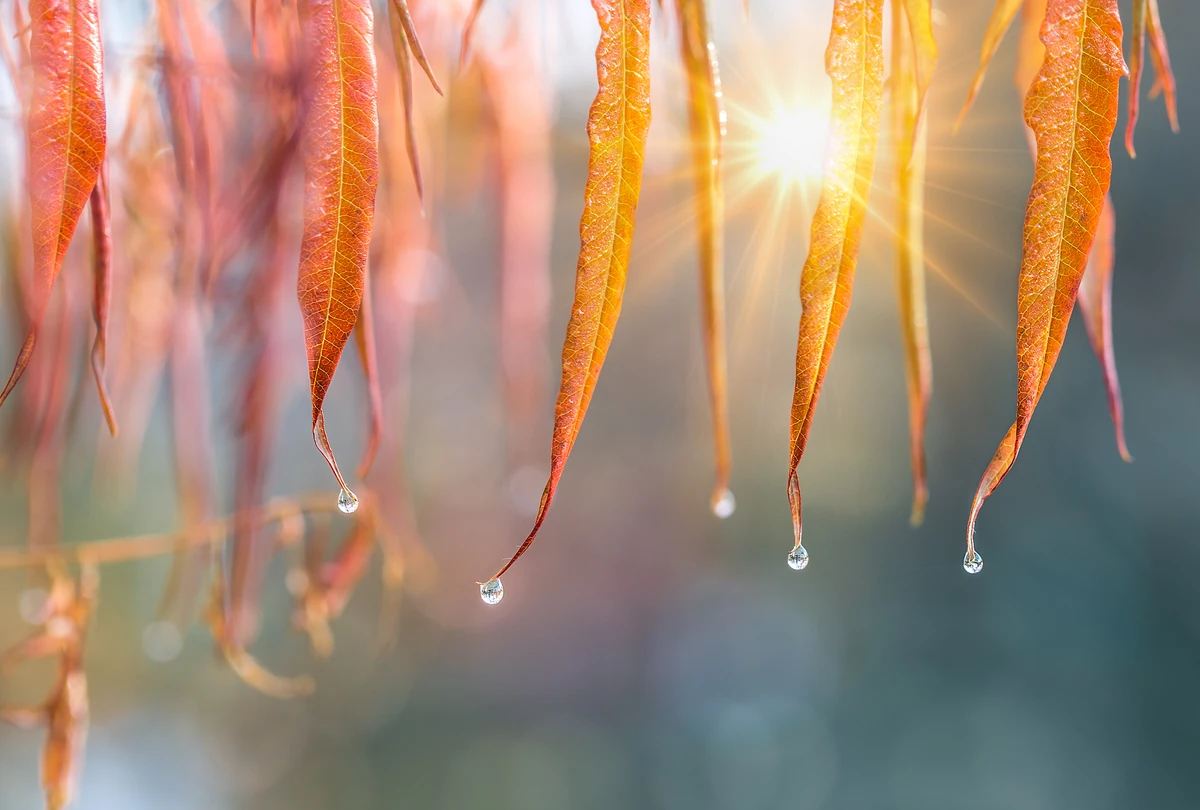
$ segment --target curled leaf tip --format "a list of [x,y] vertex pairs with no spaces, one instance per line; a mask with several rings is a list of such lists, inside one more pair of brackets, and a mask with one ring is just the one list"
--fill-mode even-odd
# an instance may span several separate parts
[[962,108],[953,127],[953,131],[956,135],[973,105],[982,87],[987,69],[1006,33],[1022,4],[1022,0],[997,0],[987,26],[982,43],[979,65],[974,76]]

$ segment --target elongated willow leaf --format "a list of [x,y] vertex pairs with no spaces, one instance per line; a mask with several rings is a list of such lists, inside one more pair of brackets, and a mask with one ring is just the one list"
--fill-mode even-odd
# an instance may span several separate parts
[[501,46],[481,50],[475,61],[491,106],[495,129],[501,233],[500,351],[503,365],[510,468],[515,470],[538,462],[528,457],[539,433],[547,379],[547,324],[551,293],[550,262],[555,195],[552,161],[550,91],[538,70],[536,41],[515,28]]
[[1034,411],[1059,354],[1092,243],[1100,224],[1111,175],[1109,147],[1117,116],[1119,79],[1127,71],[1120,51],[1122,31],[1116,0],[1050,0],[1040,36],[1047,53],[1025,101],[1025,118],[1036,139],[1035,176],[1026,211],[1022,265],[1018,296],[1017,358],[1018,364],[1017,417],[985,472],[974,499],[968,525],[965,567],[974,572],[983,567],[974,547],[975,523],[984,501],[1010,471]]
[[104,379],[104,371],[106,362],[108,321],[111,299],[112,259],[112,240],[107,167],[102,165],[97,182],[90,197],[90,204],[93,234],[93,267],[94,277],[93,316],[96,332],[91,355],[91,364],[100,402],[110,433],[115,437],[118,433],[118,426]]
[[426,75],[435,91],[442,96],[442,91],[422,46],[408,7],[407,0],[390,0],[391,7],[396,12],[405,35],[409,49]]
[[1131,40],[1129,54],[1128,114],[1125,136],[1125,146],[1130,157],[1136,157],[1136,151],[1134,147],[1134,135],[1139,116],[1141,81],[1144,69],[1145,39],[1149,0],[1134,0],[1133,6]]
[[83,209],[96,184],[106,147],[102,49],[96,0],[31,0],[31,59],[34,81],[28,125],[28,178],[33,240],[35,291],[31,323],[9,379],[0,396],[1,406],[23,374],[32,355],[51,289],[60,270]]
[[357,500],[343,479],[326,434],[322,407],[337,365],[354,326],[361,304],[378,180],[377,79],[373,43],[373,16],[370,0],[306,0],[302,5],[310,98],[303,140],[305,185],[305,200],[298,287],[309,367],[314,440],[343,490],[339,503],[348,512],[357,507]]
[[1141,80],[1144,68],[1145,37],[1148,32],[1151,40],[1151,56],[1156,72],[1156,82],[1151,94],[1164,93],[1169,120],[1173,131],[1179,131],[1176,103],[1175,80],[1170,65],[1169,55],[1156,0],[1134,0],[1130,51],[1129,110],[1125,138],[1126,148],[1131,157],[1136,157],[1133,141],[1134,134],[1139,114]]
[[1115,254],[1115,215],[1111,197],[1106,195],[1098,227],[1078,293],[1078,303],[1091,345],[1102,365],[1110,412],[1114,426],[1118,450],[1123,460],[1132,461],[1126,442],[1124,432],[1123,407],[1114,354],[1112,336],[1111,293]]
[[404,113],[405,143],[410,166],[418,196],[424,202],[423,184],[414,125],[414,110],[412,74],[408,36],[405,30],[399,2],[389,3],[389,17],[397,69],[398,81]]
[[[1102,369],[1119,452],[1125,461],[1131,460],[1124,438],[1123,409],[1112,344],[1111,307],[1111,288],[1115,247],[1115,216],[1110,197],[1106,195],[1096,238],[1083,275],[1078,299],[1089,337]],[[1023,18],[1022,45],[1018,60],[1016,79],[1018,88],[1023,94],[1027,93],[1041,65],[1045,50],[1040,40],[1026,34],[1040,29],[1046,10],[1045,0],[1027,0]],[[1031,153],[1036,161],[1037,145],[1027,125],[1026,130]]]
[[917,70],[918,62],[908,38],[907,26],[911,23],[903,7],[896,3],[893,7],[892,94],[893,140],[896,152],[898,286],[901,324],[903,332],[906,380],[909,406],[910,446],[914,491],[910,522],[914,525],[922,523],[928,497],[924,435],[932,382],[925,281],[925,267],[923,249],[924,179],[926,155],[926,128],[921,122],[921,108]]
[[378,372],[378,365],[370,272],[364,273],[363,295],[359,313],[354,329],[356,347],[367,385],[369,405],[369,421],[368,436],[363,455],[356,472],[358,478],[364,478],[369,471],[379,448],[383,430],[383,407]]
[[855,269],[875,159],[883,87],[882,0],[836,0],[831,35],[825,56],[826,68],[833,85],[831,124],[825,176],[818,205],[812,222],[809,253],[801,272],[800,293],[802,307],[797,350],[795,388],[791,411],[791,431],[788,491],[795,533],[795,554],[800,553],[802,534],[801,497],[797,468],[804,452],[821,386],[850,303]]
[[460,72],[464,69],[468,61],[473,34],[478,18],[484,7],[485,0],[473,0],[472,4],[465,21],[461,39],[459,61],[459,68]]
[[933,32],[932,13],[932,0],[903,0],[902,4],[908,21],[907,32],[912,42],[914,69],[918,98],[917,124],[921,120],[927,95],[938,58],[938,50]]
[[557,402],[551,452],[551,468],[531,533],[493,579],[498,580],[532,544],[542,526],[591,399],[618,319],[625,285],[644,158],[645,141],[650,121],[649,63],[650,0],[592,0],[602,31],[596,54],[599,89],[587,118],[590,149],[584,208],[580,225],[581,247],[578,261],[575,294],[562,353],[562,376]]
[[981,90],[987,69],[1006,33],[1022,4],[1022,0],[997,0],[985,32],[981,49],[979,66],[974,76],[964,104],[954,125],[954,131],[957,132]]
[[1156,74],[1156,82],[1151,91],[1151,98],[1156,97],[1159,92],[1163,94],[1171,127],[1174,132],[1178,133],[1179,129],[1176,98],[1176,85],[1170,61],[1165,35],[1160,18],[1157,0],[1148,0],[1146,27],[1151,45],[1151,58]]
[[682,56],[687,76],[689,124],[696,206],[701,285],[702,314],[716,462],[716,479],[711,502],[712,510],[720,517],[728,517],[733,511],[733,496],[729,489],[730,451],[727,385],[724,270],[724,200],[721,179],[721,155],[725,124],[716,51],[712,42],[705,0],[677,0]]

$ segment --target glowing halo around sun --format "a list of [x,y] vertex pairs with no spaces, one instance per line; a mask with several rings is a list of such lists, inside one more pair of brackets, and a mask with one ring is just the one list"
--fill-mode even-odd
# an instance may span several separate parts
[[753,151],[756,168],[762,175],[799,185],[819,181],[823,173],[829,127],[829,113],[814,106],[797,105],[790,107],[780,107],[767,117],[755,119],[752,124],[754,136]]

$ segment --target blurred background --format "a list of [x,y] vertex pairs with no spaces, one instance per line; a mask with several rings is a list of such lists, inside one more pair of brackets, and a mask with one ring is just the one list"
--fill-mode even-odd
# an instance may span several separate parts
[[[529,437],[514,441],[507,421],[500,353],[500,219],[493,145],[475,129],[476,73],[454,74],[458,30],[429,24],[444,102],[416,76],[432,235],[408,294],[414,318],[407,404],[389,388],[389,434],[404,433],[404,468],[423,555],[407,584],[391,651],[378,651],[379,557],[335,628],[335,655],[318,661],[292,626],[282,558],[269,571],[256,654],[277,673],[311,672],[319,687],[312,698],[278,702],[246,687],[217,658],[203,626],[180,637],[154,619],[169,560],[107,566],[87,654],[93,720],[78,809],[255,810],[701,808],[1188,808],[1197,802],[1190,766],[1200,752],[1200,599],[1194,586],[1200,518],[1200,273],[1200,162],[1192,145],[1200,117],[1200,8],[1180,0],[1160,3],[1180,88],[1181,135],[1171,135],[1160,100],[1143,100],[1135,162],[1119,146],[1126,109],[1124,82],[1112,186],[1118,224],[1113,326],[1134,464],[1118,459],[1098,365],[1077,318],[1014,471],[983,509],[977,540],[987,568],[974,578],[961,569],[966,514],[979,477],[1014,414],[1016,290],[1023,211],[1032,173],[1012,77],[1017,31],[1011,31],[961,132],[950,132],[976,65],[990,2],[938,2],[941,56],[931,98],[926,234],[934,379],[928,443],[931,499],[925,525],[910,529],[906,406],[896,302],[890,143],[883,137],[853,298],[800,471],[811,565],[798,574],[784,563],[792,542],[785,486],[799,279],[818,182],[829,83],[822,72],[831,1],[752,0],[748,22],[736,0],[717,0],[714,25],[729,115],[727,262],[736,514],[721,522],[708,511],[712,467],[677,26],[654,8],[653,118],[624,312],[590,412],[539,542],[505,578],[505,601],[489,609],[475,589],[524,538],[545,476],[554,391],[544,389]],[[538,45],[527,50],[553,92],[551,296],[543,372],[552,387],[572,290],[586,162],[585,120],[594,89],[595,19],[587,2],[523,4]],[[177,528],[168,417],[160,401],[148,423],[133,487],[115,495],[92,470],[99,416],[91,402],[69,450],[62,488],[64,543]],[[330,488],[329,472],[311,444],[298,318],[292,313],[287,400],[267,483],[271,495]],[[38,808],[41,734],[0,727],[0,809]],[[348,466],[360,450],[366,423],[359,367],[347,356],[328,404],[331,438]],[[215,359],[212,404],[222,508],[232,509],[229,362]],[[9,571],[0,576],[0,640],[7,645],[28,631],[20,609],[38,578]],[[9,468],[0,487],[0,525],[5,543],[24,542],[25,473]],[[0,702],[35,701],[53,670],[34,665],[0,681]],[[478,49],[502,41],[511,7],[496,1],[480,19]],[[120,15],[147,13],[130,2],[104,6],[110,50],[134,37]],[[16,354],[16,331],[5,328],[0,358]],[[437,13],[414,1],[419,28]]]

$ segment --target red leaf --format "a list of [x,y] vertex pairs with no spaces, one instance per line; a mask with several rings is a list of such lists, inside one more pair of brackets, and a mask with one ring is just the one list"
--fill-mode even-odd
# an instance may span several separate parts
[[313,438],[343,490],[342,502],[351,512],[358,502],[343,479],[325,432],[323,405],[337,365],[354,326],[361,305],[378,179],[377,80],[373,41],[373,15],[370,0],[307,0],[302,4],[310,97],[304,139],[305,204],[298,286],[298,295],[303,318],[311,387]]
[[35,303],[30,326],[9,379],[0,396],[1,406],[28,366],[48,300],[84,207],[96,184],[106,148],[103,60],[96,0],[31,0],[31,59],[34,81],[28,125],[29,186],[34,252]]
[[1112,336],[1111,294],[1115,252],[1115,214],[1110,197],[1106,196],[1098,227],[1078,293],[1078,304],[1092,346],[1102,365],[1110,411],[1115,431],[1118,450],[1123,460],[1132,461],[1125,439],[1122,400],[1115,361]]

